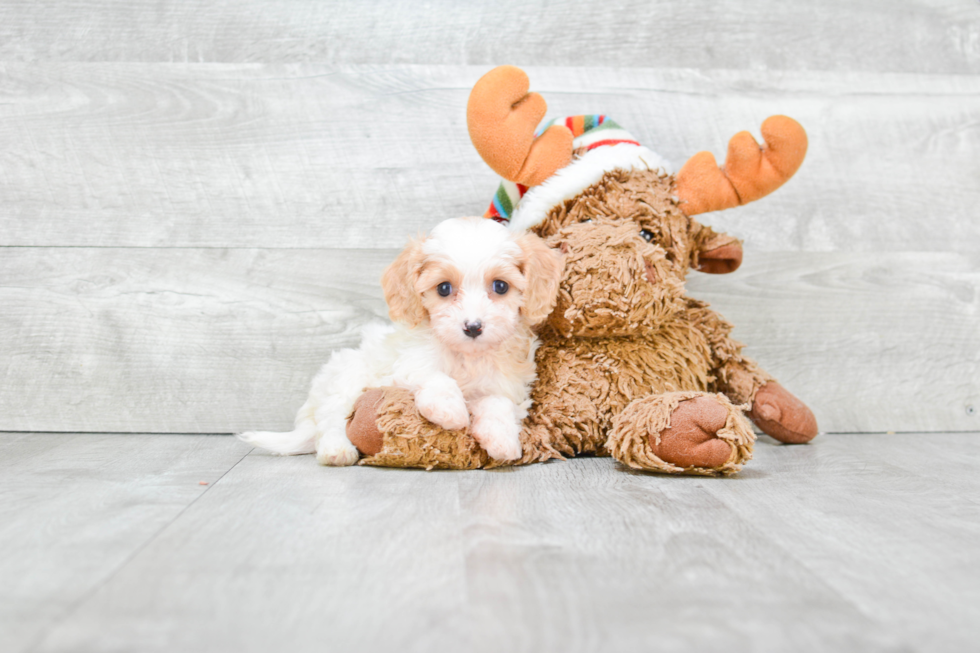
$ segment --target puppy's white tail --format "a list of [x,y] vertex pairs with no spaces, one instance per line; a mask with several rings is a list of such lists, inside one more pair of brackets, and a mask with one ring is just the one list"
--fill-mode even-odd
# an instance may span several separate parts
[[292,432],[272,432],[252,431],[239,434],[236,436],[244,442],[270,451],[282,455],[292,455],[309,454],[315,452],[315,438],[317,433],[315,424],[309,421],[305,421],[297,426]]

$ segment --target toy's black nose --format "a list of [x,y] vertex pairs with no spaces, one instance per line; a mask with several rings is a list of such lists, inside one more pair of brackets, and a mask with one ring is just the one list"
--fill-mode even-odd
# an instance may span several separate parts
[[464,328],[464,332],[468,337],[475,338],[479,336],[482,332],[482,322],[478,320],[477,321],[465,323]]

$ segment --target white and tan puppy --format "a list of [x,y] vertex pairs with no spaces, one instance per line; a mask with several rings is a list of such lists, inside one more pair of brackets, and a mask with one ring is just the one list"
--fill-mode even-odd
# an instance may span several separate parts
[[371,324],[365,327],[360,348],[336,351],[314,379],[309,397],[299,412],[292,432],[247,432],[238,436],[245,442],[285,455],[317,452],[317,460],[324,465],[352,465],[360,455],[346,436],[346,421],[355,401],[365,388],[394,385],[412,389],[420,413],[431,422],[450,430],[465,429],[493,458],[513,461],[521,457],[520,430],[530,404],[530,387],[536,377],[534,359],[538,341],[530,327],[546,319],[553,307],[562,270],[561,256],[532,233],[516,234],[492,220],[481,218],[460,218],[443,221],[426,237],[413,240],[383,274],[382,285],[393,324]]

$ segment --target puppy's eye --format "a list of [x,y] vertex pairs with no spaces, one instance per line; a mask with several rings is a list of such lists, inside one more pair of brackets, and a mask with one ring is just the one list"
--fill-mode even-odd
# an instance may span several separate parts
[[591,218],[587,218],[583,220],[582,219],[581,223],[591,223],[593,222]]
[[507,293],[509,289],[509,285],[505,282],[500,280],[495,280],[493,283],[493,291],[498,294],[502,295]]
[[651,242],[655,234],[648,230],[644,229],[639,232],[641,236],[646,242]]
[[451,283],[447,282],[441,282],[437,287],[437,292],[440,296],[445,297],[449,296],[452,292],[452,287]]

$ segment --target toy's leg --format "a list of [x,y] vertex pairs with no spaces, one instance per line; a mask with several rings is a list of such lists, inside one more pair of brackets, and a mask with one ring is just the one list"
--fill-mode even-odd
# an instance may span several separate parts
[[808,442],[819,433],[815,417],[808,407],[749,359],[740,356],[728,360],[716,373],[716,389],[728,396],[733,402],[748,404],[752,407],[747,414],[762,431],[780,442],[796,444]]
[[411,392],[402,387],[369,388],[356,402],[347,423],[347,437],[362,454],[361,464],[389,467],[409,467],[429,469],[473,469],[487,466],[492,461],[477,442],[464,431],[449,431],[433,424],[420,415]]
[[750,404],[751,408],[747,414],[762,431],[780,442],[796,444],[809,442],[819,433],[815,417],[808,407],[749,359],[740,356],[736,359],[730,359],[716,374],[716,387],[734,402]]
[[715,381],[710,388],[726,395],[733,403],[752,406],[747,414],[763,432],[784,443],[806,443],[818,434],[817,421],[807,406],[784,388],[770,375],[759,367],[755,362],[741,354],[742,344],[730,338],[731,325],[720,316],[703,305],[692,305],[691,314],[706,334],[712,353]]
[[674,392],[644,397],[631,402],[624,411],[615,417],[606,447],[616,459],[633,468],[662,472],[707,475],[735,473],[750,458],[755,437],[740,409],[732,404],[724,395],[699,392]]

